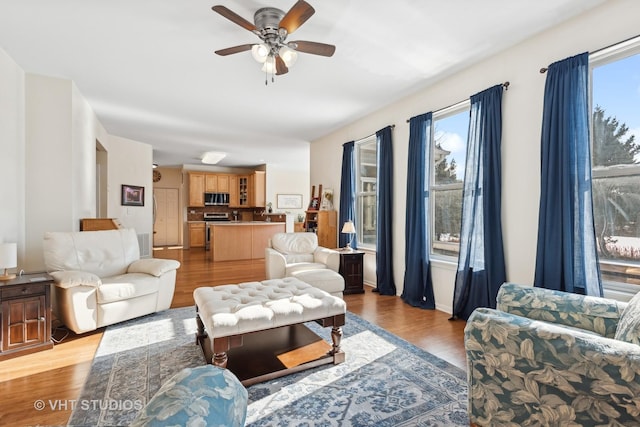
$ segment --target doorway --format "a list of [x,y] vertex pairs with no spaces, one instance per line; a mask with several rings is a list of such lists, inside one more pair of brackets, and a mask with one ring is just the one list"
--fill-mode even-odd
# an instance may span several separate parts
[[154,224],[153,247],[165,246],[173,246],[180,245],[180,217],[179,190],[174,188],[154,188],[155,219]]
[[96,187],[95,191],[96,197],[96,211],[95,218],[106,218],[108,210],[107,186],[108,182],[108,153],[102,144],[96,139]]

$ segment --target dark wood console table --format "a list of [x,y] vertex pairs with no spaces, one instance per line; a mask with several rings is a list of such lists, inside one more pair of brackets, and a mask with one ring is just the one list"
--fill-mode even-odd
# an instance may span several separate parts
[[340,260],[339,273],[344,277],[345,285],[344,294],[353,294],[364,293],[363,284],[363,262],[364,252],[355,250],[352,251],[340,250]]
[[0,317],[1,321],[0,336],[0,361],[21,355],[53,348],[51,337],[51,304],[50,289],[54,279],[47,274],[31,274],[19,276],[14,279],[0,283]]

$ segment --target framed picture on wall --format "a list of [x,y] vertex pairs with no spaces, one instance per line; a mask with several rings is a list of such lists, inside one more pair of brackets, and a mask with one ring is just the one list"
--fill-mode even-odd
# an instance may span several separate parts
[[277,209],[302,209],[302,194],[277,194]]
[[144,206],[144,187],[140,186],[126,185],[123,184],[121,194],[121,205],[126,206]]

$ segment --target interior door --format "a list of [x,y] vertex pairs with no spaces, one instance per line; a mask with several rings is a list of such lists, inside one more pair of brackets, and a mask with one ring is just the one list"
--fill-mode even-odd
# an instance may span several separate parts
[[153,246],[172,246],[181,244],[180,240],[179,193],[178,189],[166,188],[155,188],[154,193],[156,208],[156,215],[154,227],[154,233]]

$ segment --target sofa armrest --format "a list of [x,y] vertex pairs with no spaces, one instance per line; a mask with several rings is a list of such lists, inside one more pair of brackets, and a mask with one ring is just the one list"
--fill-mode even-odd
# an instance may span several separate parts
[[582,295],[540,288],[512,283],[506,283],[501,286],[497,296],[497,310],[536,320],[541,320],[594,332],[613,339],[621,315],[627,303],[617,301],[609,299]]
[[[465,347],[467,356],[471,421],[481,425],[491,425],[498,422],[505,425],[521,425],[525,422],[538,425],[560,424],[573,425],[607,424],[607,419],[624,425],[637,424],[640,419],[640,346],[561,326],[481,307],[472,313],[465,328]],[[550,415],[570,418],[553,420],[546,418]]]
[[66,289],[78,286],[85,286],[97,288],[102,284],[101,278],[92,273],[83,271],[73,270],[66,270],[62,271],[58,271],[49,273],[54,279],[56,286]]
[[284,278],[286,273],[286,259],[284,255],[273,248],[267,247],[265,250],[265,267],[266,279],[273,279]]
[[180,267],[180,263],[177,260],[150,258],[146,258],[137,260],[130,264],[127,270],[128,273],[143,273],[159,277],[170,271],[176,270]]
[[325,264],[328,268],[338,273],[340,261],[340,255],[339,251],[319,246],[318,246],[314,252],[314,262]]

